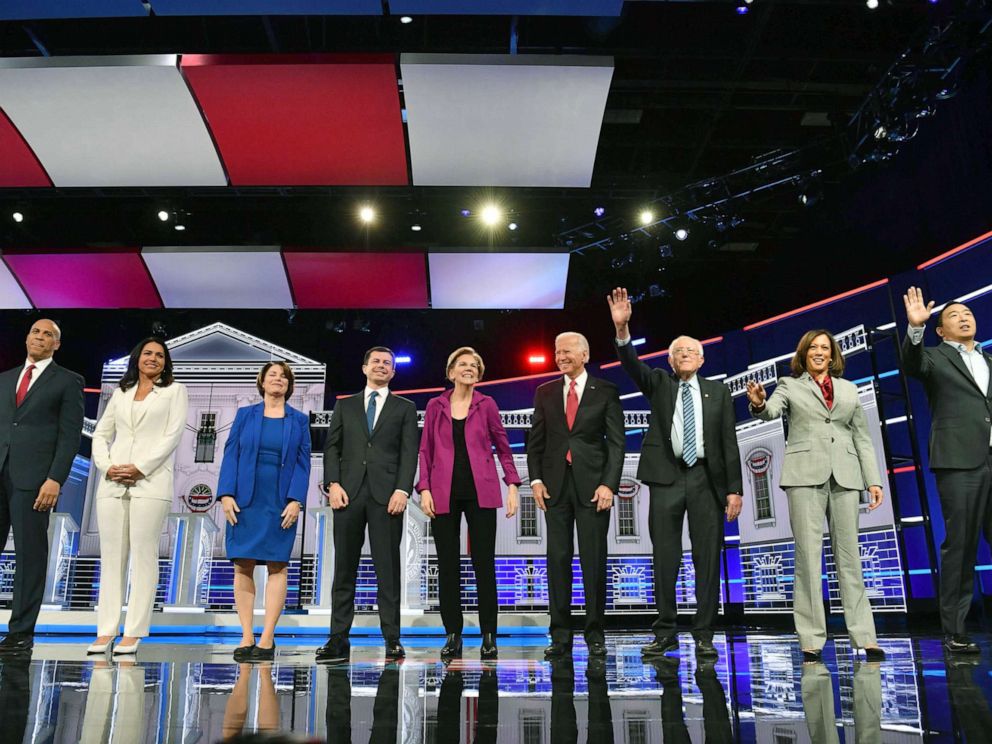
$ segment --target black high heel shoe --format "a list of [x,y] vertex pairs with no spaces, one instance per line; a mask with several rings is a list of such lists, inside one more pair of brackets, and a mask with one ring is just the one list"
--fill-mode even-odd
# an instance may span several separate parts
[[803,663],[822,663],[822,649],[810,650],[802,649],[803,659]]
[[484,660],[492,660],[498,658],[498,650],[495,639],[495,633],[484,633],[483,635],[480,653],[480,658]]
[[444,660],[462,656],[463,644],[461,634],[457,633],[451,633],[446,636],[446,641],[440,652],[440,657]]

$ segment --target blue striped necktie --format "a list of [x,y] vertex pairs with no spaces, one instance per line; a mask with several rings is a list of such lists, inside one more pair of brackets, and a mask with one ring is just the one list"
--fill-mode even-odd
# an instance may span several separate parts
[[374,426],[375,417],[378,393],[373,392],[369,397],[368,407],[366,412],[368,432],[371,434],[373,430]]
[[686,382],[681,382],[681,393],[683,412],[683,448],[682,459],[690,468],[697,463],[695,414],[692,394],[690,385]]

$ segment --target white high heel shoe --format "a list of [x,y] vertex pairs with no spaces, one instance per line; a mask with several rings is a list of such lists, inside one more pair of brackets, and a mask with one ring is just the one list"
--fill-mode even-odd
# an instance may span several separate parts
[[140,643],[140,638],[135,639],[134,643],[128,646],[116,645],[113,648],[112,654],[115,656],[120,655],[131,655],[135,654]]
[[104,643],[99,643],[95,642],[89,645],[86,652],[88,654],[99,654],[104,653],[113,646],[115,638],[112,639]]

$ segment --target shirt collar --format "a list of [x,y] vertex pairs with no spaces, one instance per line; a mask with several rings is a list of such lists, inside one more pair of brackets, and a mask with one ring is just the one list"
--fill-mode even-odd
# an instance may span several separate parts
[[364,392],[364,399],[367,401],[371,394],[375,394],[381,398],[386,397],[389,393],[388,387],[377,389],[373,389],[367,385]]
[[52,357],[47,357],[49,358],[36,362],[34,362],[27,358],[24,365],[25,368],[30,365],[34,365],[35,369],[34,372],[39,373],[43,371],[52,363],[53,359]]
[[[588,371],[584,369],[582,373],[575,378],[576,386],[577,389],[584,389],[585,384],[588,377]],[[569,386],[571,379],[566,374],[563,378],[566,390]]]
[[679,378],[679,383],[687,382],[690,387],[698,391],[700,387],[699,385],[698,374],[694,374],[688,381],[684,381]]
[[969,352],[966,346],[958,342],[954,342],[946,339],[942,342],[947,344],[960,353],[965,354],[973,353],[976,351],[980,351],[980,345],[976,342],[973,350]]

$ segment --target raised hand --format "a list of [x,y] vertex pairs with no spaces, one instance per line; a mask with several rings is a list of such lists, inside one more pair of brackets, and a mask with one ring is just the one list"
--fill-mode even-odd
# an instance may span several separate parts
[[753,408],[758,409],[763,408],[767,394],[762,384],[752,380],[747,382],[747,396]]
[[632,315],[632,306],[626,289],[617,287],[606,297],[611,311],[611,317],[617,330],[619,338],[625,338],[627,334],[627,327]]
[[931,301],[927,304],[924,303],[923,294],[921,289],[914,287],[910,287],[904,295],[904,303],[908,322],[911,327],[923,327],[931,315],[935,302]]

